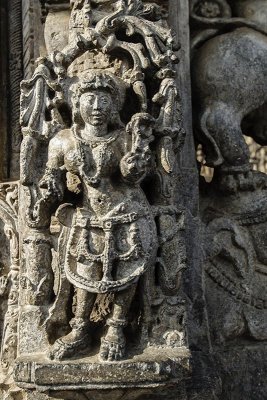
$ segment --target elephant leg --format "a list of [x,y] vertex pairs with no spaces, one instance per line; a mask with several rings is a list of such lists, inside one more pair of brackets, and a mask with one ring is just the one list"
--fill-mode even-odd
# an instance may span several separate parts
[[[262,187],[266,185],[266,178],[263,174],[252,172],[249,162],[250,157],[249,150],[244,138],[241,127],[241,117],[231,108],[223,104],[216,104],[216,106],[206,112],[205,124],[204,129],[202,124],[202,129],[206,136],[210,138],[220,157],[220,165],[214,165],[215,171],[214,175],[216,183],[223,191],[234,192],[241,190],[252,190],[256,187]],[[210,156],[207,153],[207,158]]]

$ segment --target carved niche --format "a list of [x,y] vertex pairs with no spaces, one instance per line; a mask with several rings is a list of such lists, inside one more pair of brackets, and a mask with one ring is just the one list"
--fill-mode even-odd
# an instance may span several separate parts
[[[20,281],[18,356],[14,374],[17,385],[23,388],[48,390],[75,389],[165,386],[181,380],[188,367],[187,339],[185,329],[185,303],[181,285],[182,272],[187,267],[184,237],[185,211],[176,199],[180,172],[178,159],[185,137],[182,118],[180,93],[177,81],[178,45],[167,23],[166,3],[143,2],[139,0],[101,1],[76,0],[60,6],[61,19],[58,27],[53,25],[52,4],[48,13],[45,31],[46,47],[52,51],[48,56],[39,59],[32,77],[21,84],[21,122],[23,137],[21,148],[20,214],[24,221],[21,232],[22,247]],[[68,24],[68,35],[61,28]]]

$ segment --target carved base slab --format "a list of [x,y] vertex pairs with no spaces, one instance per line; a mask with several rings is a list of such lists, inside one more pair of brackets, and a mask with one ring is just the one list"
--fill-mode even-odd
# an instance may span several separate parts
[[59,362],[48,360],[45,356],[40,354],[30,358],[23,357],[17,360],[14,372],[14,378],[18,386],[30,389],[36,389],[40,391],[55,390],[101,389],[126,388],[140,388],[166,386],[176,383],[183,380],[188,376],[190,368],[190,354],[186,348],[180,348],[174,349],[170,348],[158,349],[151,347],[142,354],[134,357],[132,359],[119,362],[109,362],[101,363],[96,356],[87,357],[82,359],[78,359]]

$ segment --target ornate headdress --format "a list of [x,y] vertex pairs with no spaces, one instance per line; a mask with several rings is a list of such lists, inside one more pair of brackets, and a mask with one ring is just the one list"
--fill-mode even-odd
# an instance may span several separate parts
[[122,126],[119,116],[119,112],[122,108],[125,100],[126,85],[123,81],[110,72],[105,71],[101,70],[92,70],[85,73],[80,77],[79,82],[74,84],[72,90],[73,119],[75,124],[82,124],[82,119],[80,113],[80,99],[81,95],[89,91],[93,91],[102,90],[106,91],[111,94],[112,98],[113,109],[111,117],[111,121],[112,125]]

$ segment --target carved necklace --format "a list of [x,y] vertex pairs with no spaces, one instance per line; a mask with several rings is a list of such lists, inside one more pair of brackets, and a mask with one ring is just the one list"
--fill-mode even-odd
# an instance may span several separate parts
[[[73,133],[76,140],[78,155],[80,162],[79,170],[81,178],[90,186],[94,187],[99,186],[101,179],[101,169],[107,150],[108,146],[116,140],[119,134],[118,130],[113,137],[106,138],[92,139],[85,140],[78,136],[74,128]],[[87,161],[86,154],[84,147],[88,147],[88,145],[91,149],[95,148],[101,144],[101,148],[99,152],[98,156],[96,160],[96,172],[94,176],[89,176],[87,165]]]

